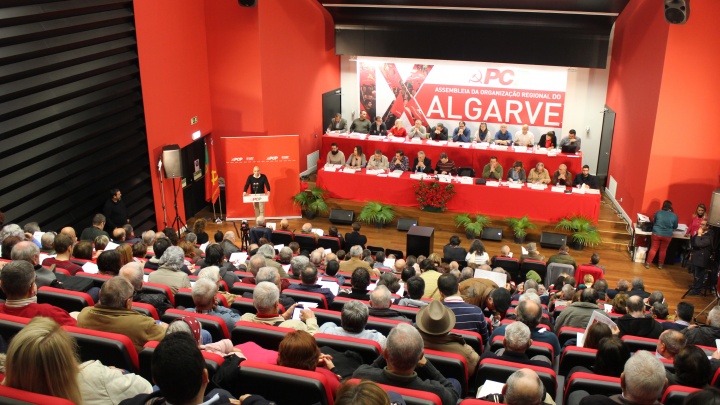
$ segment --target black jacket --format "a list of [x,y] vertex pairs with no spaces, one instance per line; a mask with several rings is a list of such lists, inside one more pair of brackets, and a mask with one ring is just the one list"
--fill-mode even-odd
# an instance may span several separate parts
[[412,166],[408,168],[408,171],[414,172],[419,171],[430,174],[435,172],[431,164],[431,160],[429,158],[425,157],[423,160],[425,166],[423,170],[418,170],[417,167],[419,163],[419,162],[418,158],[414,158]]
[[617,319],[616,323],[620,331],[620,336],[629,335],[657,339],[663,331],[662,325],[651,317],[646,315],[644,318],[635,318],[628,314],[627,314]]
[[704,268],[709,265],[712,252],[713,240],[712,235],[709,231],[701,236],[695,236],[691,238],[692,251],[691,256],[691,265],[698,267]]
[[364,249],[365,249],[367,242],[367,237],[356,232],[345,233],[345,243],[344,247],[347,253],[352,246],[359,245]]
[[440,134],[437,134],[435,128],[432,128],[428,133],[429,138],[433,140],[439,141],[444,140],[448,140],[448,129],[444,127]]

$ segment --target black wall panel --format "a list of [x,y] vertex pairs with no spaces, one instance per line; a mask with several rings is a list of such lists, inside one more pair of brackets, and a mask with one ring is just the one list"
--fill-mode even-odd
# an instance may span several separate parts
[[0,3],[0,210],[6,214],[6,223],[39,222],[43,230],[58,230],[64,226],[73,226],[78,233],[89,224],[93,215],[100,212],[111,188],[121,188],[133,226],[139,231],[156,227],[150,176],[157,172],[149,166],[132,0],[69,0],[63,1],[7,0]]

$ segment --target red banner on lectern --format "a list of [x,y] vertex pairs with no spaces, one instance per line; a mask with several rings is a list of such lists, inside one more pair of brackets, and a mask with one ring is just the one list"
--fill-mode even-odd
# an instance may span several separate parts
[[278,135],[272,136],[223,137],[225,154],[224,159],[226,167],[226,205],[228,219],[254,218],[255,216],[252,203],[243,203],[243,187],[256,165],[260,168],[261,173],[267,176],[271,189],[269,202],[265,204],[265,217],[298,217],[302,214],[299,209],[292,204],[292,197],[300,191],[299,168],[299,135]]

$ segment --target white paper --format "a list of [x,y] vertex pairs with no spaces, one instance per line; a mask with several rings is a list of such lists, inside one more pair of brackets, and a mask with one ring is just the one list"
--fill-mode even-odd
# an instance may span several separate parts
[[209,244],[209,242],[207,242],[205,243],[200,245],[199,249],[204,253],[206,249]]
[[389,176],[385,173],[381,173],[376,176],[378,177],[387,177]]
[[486,186],[491,187],[499,187],[500,183],[497,181],[493,181],[490,180],[486,181]]
[[504,287],[507,282],[507,277],[505,273],[501,273],[480,269],[475,269],[474,278],[487,279],[493,281],[500,287]]
[[564,186],[553,186],[551,189],[552,192],[557,192],[564,193],[566,189],[566,187]]
[[615,330],[618,326],[606,315],[598,311],[593,311],[590,320],[589,319],[585,332],[586,335],[588,332],[590,327],[595,323],[603,323],[607,325],[611,330]]
[[324,236],[324,231],[322,229],[316,228],[312,228],[311,231],[319,236]]
[[548,154],[548,152],[547,148],[540,148],[534,151],[536,152],[534,153],[539,154]]
[[149,275],[145,274],[143,276],[143,280],[144,282],[148,282]]
[[383,263],[384,266],[391,268],[394,266],[396,259],[392,258],[386,258]]
[[342,169],[343,174],[344,173],[353,174],[357,171],[354,169],[353,169],[345,167],[345,168]]
[[278,245],[274,245],[274,249],[278,251],[282,249],[285,245],[284,244],[280,244]]
[[450,176],[440,175],[438,177],[438,181],[441,183],[449,183],[451,182],[451,178]]
[[339,286],[337,282],[333,281],[318,281],[317,283],[323,287],[328,289],[334,294],[332,295],[337,295],[339,292]]
[[190,281],[191,287],[192,288],[194,288],[194,286],[196,282],[194,281]]
[[508,257],[512,258],[513,256],[513,252],[509,252],[508,255]]
[[402,282],[399,283],[400,287],[400,288],[395,294],[400,296],[401,297],[405,296],[404,295],[405,290],[404,283]]
[[460,177],[459,180],[460,184],[464,184],[471,185],[473,184],[473,179],[472,177],[462,176],[464,177]]
[[267,227],[273,230],[273,231],[276,230],[276,223],[272,222],[268,222],[266,223],[266,227]]
[[482,387],[477,394],[477,398],[482,398],[488,395],[495,394],[502,394],[502,390],[504,385],[503,383],[491,380],[486,380]]
[[112,250],[116,249],[119,245],[111,241],[106,245],[105,251],[106,250]]
[[415,179],[418,180],[426,178],[424,173],[412,173],[410,176],[411,179]]
[[407,140],[405,138],[401,137],[393,137],[389,138],[389,141],[395,143],[403,143]]
[[326,255],[333,253],[331,252],[333,251],[329,248],[325,248],[324,251]]
[[521,246],[521,249],[522,255],[527,255],[528,253],[527,249],[523,246]]
[[410,142],[413,143],[422,143],[422,140],[419,138],[412,138]]
[[576,346],[580,347],[584,347],[584,345],[585,333],[581,332],[577,332],[577,341]]
[[716,346],[718,349],[719,352],[720,350],[720,339],[717,339],[715,340]]
[[577,187],[572,189],[573,194],[585,194],[585,188],[583,187]]
[[49,257],[56,257],[53,255],[49,255],[44,253],[40,253],[39,256],[39,263],[43,264],[43,261]]
[[399,178],[404,172],[401,170],[395,170],[389,173],[388,172],[388,177]]
[[367,139],[375,141],[380,140],[384,137],[380,135],[369,135]]
[[284,269],[286,273],[290,272],[290,264],[285,264],[281,265],[283,269]]
[[611,313],[613,310],[613,305],[611,304],[603,304],[604,306],[604,310],[609,313]]
[[482,142],[475,144],[475,147],[479,149],[489,149],[487,148],[491,145],[487,142]]
[[516,189],[521,189],[523,187],[523,183],[519,183],[512,182],[508,183],[509,188]]
[[515,152],[522,153],[527,152],[528,149],[527,146],[515,146],[514,149]]
[[376,175],[384,172],[384,170],[374,169],[366,169],[366,174],[369,175]]
[[309,302],[299,301],[297,303],[300,308],[300,306],[303,307],[304,309],[313,308],[317,308],[318,306],[318,304],[313,302]]
[[329,172],[336,172],[336,168],[334,166],[330,165],[326,165],[323,169],[324,171]]
[[374,284],[369,284],[367,288],[367,291],[370,292],[375,291],[373,290],[377,287],[377,283],[372,283]]
[[647,216],[643,214],[637,213],[638,221],[638,223],[643,222],[650,222],[650,218]]
[[229,259],[229,260],[232,264],[236,266],[243,263],[247,260],[248,254],[247,252],[236,252],[232,253]]
[[494,144],[494,149],[499,150],[508,150],[509,146],[507,145],[502,145]]
[[41,239],[45,232],[39,231],[33,233],[33,239],[39,244],[41,244]]
[[94,263],[90,262],[86,262],[82,267],[82,270],[87,273],[93,274],[97,274],[98,272],[98,266]]
[[587,194],[591,194],[598,195],[600,194],[600,190],[598,189],[586,189],[585,192]]

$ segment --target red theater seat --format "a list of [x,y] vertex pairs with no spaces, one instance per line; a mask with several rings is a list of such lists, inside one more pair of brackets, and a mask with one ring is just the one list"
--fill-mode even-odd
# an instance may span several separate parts
[[564,399],[563,403],[567,404],[570,393],[581,390],[587,392],[591,395],[599,394],[600,395],[611,396],[617,394],[621,394],[622,390],[620,384],[620,379],[616,377],[611,377],[581,372],[575,372],[565,384],[564,395]]
[[63,327],[77,342],[79,350],[78,351],[82,361],[95,360],[100,360],[104,365],[117,367],[134,373],[138,372],[139,368],[138,354],[133,343],[130,338],[124,335],[116,333],[105,332],[77,327],[65,326]]
[[68,312],[80,311],[84,308],[90,306],[94,306],[94,300],[86,293],[67,290],[52,287],[45,286],[38,288],[37,295],[37,302],[49,304],[63,309]]
[[368,339],[364,339],[320,333],[313,335],[319,347],[320,346],[327,346],[339,351],[342,352],[349,350],[356,352],[362,357],[365,364],[370,364],[382,353],[382,349],[379,343],[373,340]]
[[[140,364],[139,374],[149,381],[152,381],[151,363],[152,355],[155,349],[160,342],[156,341],[147,342],[139,354],[139,366]],[[212,378],[224,361],[223,357],[217,354],[204,351],[200,351],[203,355],[210,379],[212,380]]]
[[323,294],[298,290],[290,289],[283,290],[283,294],[293,299],[297,302],[302,301],[308,302],[312,302],[318,304],[318,308],[324,309],[328,309],[328,305],[325,297]]
[[234,345],[249,342],[253,342],[266,349],[277,351],[280,343],[287,333],[294,331],[293,329],[264,324],[245,321],[238,321],[231,333],[231,338]]
[[682,405],[685,399],[691,394],[701,389],[679,385],[670,385],[665,391],[662,397],[661,402],[665,405]]
[[153,318],[153,319],[158,320],[160,319],[158,315],[157,309],[153,306],[149,304],[138,302],[133,302],[132,309],[136,310],[136,311]]
[[195,317],[201,324],[203,329],[207,330],[212,335],[213,343],[223,339],[230,339],[230,335],[225,322],[221,317],[206,314],[202,314],[176,309],[169,309],[162,315],[162,320],[168,324],[177,319],[187,316]]
[[[387,392],[391,391],[397,393],[403,397],[407,405],[442,405],[442,401],[436,394],[425,391],[416,390],[381,384],[377,384]],[[353,378],[348,381],[358,384],[361,380]]]
[[0,403],[4,404],[23,405],[27,404],[40,405],[73,405],[73,403],[69,400],[30,392],[18,389],[8,387],[4,385],[0,384],[0,398],[4,399]]
[[561,355],[558,368],[558,374],[560,375],[567,376],[568,372],[574,367],[579,366],[583,366],[587,367],[593,364],[597,355],[597,350],[593,349],[574,346],[566,346]]
[[549,368],[519,364],[492,358],[487,358],[480,361],[477,373],[477,379],[478,385],[482,385],[486,380],[499,381],[505,381],[509,378],[511,374],[520,369],[525,368],[531,369],[537,373],[544,385],[547,392],[551,393],[551,397],[557,390],[557,380],[555,371]]
[[294,236],[292,232],[279,230],[274,230],[272,233],[271,240],[274,245],[279,245],[281,244],[286,246],[292,242],[293,242]]
[[240,367],[240,378],[236,381],[237,385],[230,391],[234,395],[251,392],[279,404],[310,405],[318,403],[322,405],[334,405],[334,399],[325,375],[314,371],[302,370],[249,360],[245,360]]

